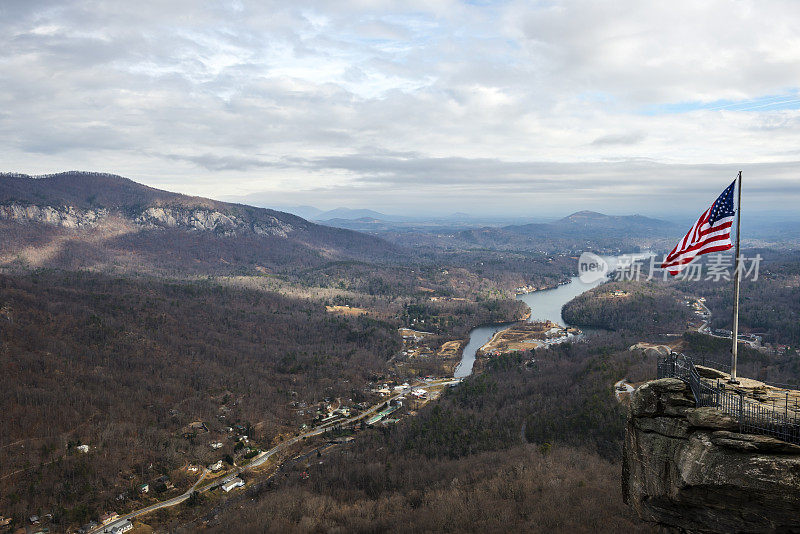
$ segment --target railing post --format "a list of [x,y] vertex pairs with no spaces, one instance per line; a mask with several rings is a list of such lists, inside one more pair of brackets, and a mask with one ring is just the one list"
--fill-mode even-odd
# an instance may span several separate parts
[[743,401],[744,393],[740,390],[737,391],[739,398],[739,408],[738,412],[739,426],[739,432],[742,433],[743,431]]
[[783,424],[784,432],[784,441],[790,441],[790,430],[788,418],[788,390],[785,393],[785,411]]

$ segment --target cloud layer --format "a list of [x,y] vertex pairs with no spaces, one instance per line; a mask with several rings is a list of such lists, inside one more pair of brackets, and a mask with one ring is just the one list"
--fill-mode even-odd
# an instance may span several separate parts
[[395,212],[490,210],[520,213],[557,213],[580,207],[620,212],[663,212],[666,200],[688,210],[686,195],[713,196],[743,167],[754,209],[794,209],[800,199],[800,36],[800,4],[791,1],[727,2],[435,2],[215,2],[7,1],[0,4],[0,151],[4,170],[38,173],[78,168],[120,173],[154,186],[219,198],[242,195],[272,205],[293,203],[374,207]]

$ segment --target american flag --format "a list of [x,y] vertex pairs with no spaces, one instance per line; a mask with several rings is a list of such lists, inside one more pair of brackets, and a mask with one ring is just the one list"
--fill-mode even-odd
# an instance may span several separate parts
[[731,237],[731,229],[735,213],[733,197],[736,181],[734,181],[699,218],[689,231],[667,256],[660,268],[668,270],[671,275],[675,275],[697,256],[702,254],[727,250],[732,248]]

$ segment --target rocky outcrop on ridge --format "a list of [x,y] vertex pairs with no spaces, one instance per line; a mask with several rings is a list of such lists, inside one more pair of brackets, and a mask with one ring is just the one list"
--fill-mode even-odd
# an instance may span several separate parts
[[679,379],[666,378],[645,383],[631,397],[624,447],[623,492],[626,501],[642,519],[656,525],[664,532],[709,533],[752,532],[800,532],[800,447],[771,437],[738,433],[738,422],[714,407],[696,407],[690,388]]
[[[214,232],[223,235],[239,235],[249,233],[266,236],[286,237],[293,230],[293,226],[280,220],[273,216],[266,216],[257,221],[249,222],[233,215],[228,215],[219,211],[202,208],[170,207],[153,206],[145,209],[131,218],[132,223],[145,228],[181,228],[190,230]],[[0,219],[26,223],[36,223],[73,229],[99,226],[111,212],[107,208],[89,209],[82,209],[69,206],[41,206],[12,203],[0,206]],[[117,213],[125,218],[125,214]]]

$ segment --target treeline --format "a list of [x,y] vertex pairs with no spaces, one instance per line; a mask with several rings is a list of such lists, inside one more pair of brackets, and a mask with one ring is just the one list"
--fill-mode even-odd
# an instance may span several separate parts
[[[366,317],[347,318],[328,314],[320,303],[285,298],[276,294],[221,287],[212,283],[122,279],[80,272],[38,271],[18,276],[0,276],[0,411],[0,460],[4,474],[24,470],[0,480],[0,511],[20,518],[43,508],[66,520],[80,520],[91,511],[116,504],[113,498],[154,473],[166,472],[188,461],[204,462],[213,458],[206,438],[184,439],[182,429],[191,421],[202,420],[215,432],[238,423],[249,430],[251,437],[266,445],[279,433],[300,425],[290,401],[320,402],[324,397],[358,398],[367,381],[385,371],[385,363],[400,347],[395,325]],[[81,442],[90,445],[89,455],[76,454],[74,446]]]

